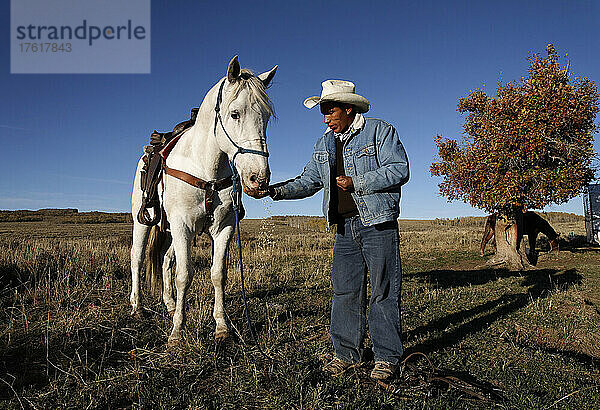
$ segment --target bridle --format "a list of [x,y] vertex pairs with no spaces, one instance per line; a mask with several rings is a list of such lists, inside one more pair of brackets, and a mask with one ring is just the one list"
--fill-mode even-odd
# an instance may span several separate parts
[[215,109],[215,120],[213,130],[216,139],[217,123],[219,123],[224,133],[231,143],[237,150],[230,161],[230,166],[232,166],[232,172],[234,172],[234,179],[238,172],[234,170],[233,166],[236,156],[239,154],[252,154],[259,155],[265,157],[269,157],[269,153],[265,151],[260,151],[246,148],[242,147],[235,142],[230,136],[226,130],[224,126],[222,118],[220,114],[220,106],[222,102],[223,91],[226,79],[221,83],[219,90],[216,102]]

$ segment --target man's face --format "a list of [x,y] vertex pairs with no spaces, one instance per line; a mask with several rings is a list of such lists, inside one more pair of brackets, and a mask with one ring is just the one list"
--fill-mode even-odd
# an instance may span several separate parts
[[332,130],[336,133],[341,133],[346,131],[352,123],[355,115],[351,107],[342,108],[329,102],[320,104],[321,113],[324,115],[324,123]]

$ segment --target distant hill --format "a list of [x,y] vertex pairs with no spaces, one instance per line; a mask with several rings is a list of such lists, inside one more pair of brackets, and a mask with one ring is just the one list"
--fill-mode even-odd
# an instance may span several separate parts
[[[12,211],[0,210],[0,222],[40,222],[45,221],[55,223],[72,224],[128,223],[132,223],[131,213],[114,213],[94,211],[90,212],[80,212],[76,209],[66,208],[60,209],[20,210]],[[306,229],[324,230],[326,224],[324,218],[320,217],[296,215],[292,216],[273,216],[266,218],[275,224]],[[486,217],[462,217],[458,218],[436,218],[428,221],[433,225],[452,226],[479,226],[484,224]],[[584,221],[584,216],[571,213],[555,212],[537,212],[550,223],[577,222]]]
[[132,223],[132,219],[130,213],[117,213],[99,212],[95,211],[91,212],[79,212],[77,209],[68,208],[64,209],[42,209],[34,211],[30,210],[24,210],[10,211],[0,210],[0,222],[40,222],[45,221],[55,223],[77,224],[96,223]]
[[[485,223],[486,217],[461,217],[459,218],[437,218],[431,221],[436,225],[451,226],[471,226],[482,225]],[[549,222],[550,224],[568,222],[577,222],[584,221],[584,216],[572,213],[554,212],[546,212],[534,211]]]

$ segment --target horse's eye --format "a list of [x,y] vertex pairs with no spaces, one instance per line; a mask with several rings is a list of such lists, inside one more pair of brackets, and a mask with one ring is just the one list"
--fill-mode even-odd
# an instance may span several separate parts
[[236,120],[240,118],[240,116],[238,112],[232,112],[231,114],[231,118]]

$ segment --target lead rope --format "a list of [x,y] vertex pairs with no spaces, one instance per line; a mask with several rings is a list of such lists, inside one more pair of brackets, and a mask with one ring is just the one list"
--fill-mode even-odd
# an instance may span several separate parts
[[217,123],[219,123],[223,132],[231,143],[237,149],[232,158],[228,161],[232,174],[232,179],[233,185],[231,194],[233,207],[235,215],[239,264],[242,296],[244,306],[244,310],[247,321],[253,340],[262,356],[271,361],[276,361],[263,351],[258,342],[254,330],[249,314],[248,309],[247,299],[245,291],[245,283],[243,271],[243,263],[239,221],[239,217],[241,198],[241,193],[238,188],[240,181],[240,177],[235,167],[234,163],[235,159],[238,154],[253,154],[268,157],[270,153],[261,151],[245,148],[238,145],[230,136],[224,126],[220,113],[220,105],[222,101],[223,91],[226,79],[222,81],[219,89],[214,110],[215,112],[215,118],[213,132],[216,138],[217,127]]
[[231,194],[234,212],[235,214],[235,219],[237,239],[237,244],[239,263],[239,267],[241,282],[241,288],[242,298],[244,306],[244,310],[249,329],[253,340],[262,356],[268,360],[275,361],[272,357],[268,356],[262,349],[259,344],[249,314],[246,294],[245,289],[245,282],[243,268],[242,248],[239,223],[239,217],[241,197],[241,193],[238,189],[238,184],[240,181],[239,175],[232,161],[228,161],[232,172],[233,189]]

